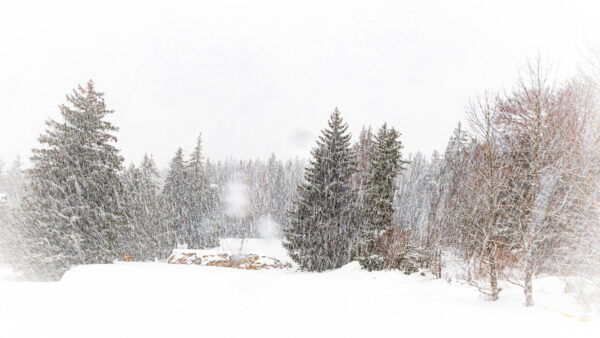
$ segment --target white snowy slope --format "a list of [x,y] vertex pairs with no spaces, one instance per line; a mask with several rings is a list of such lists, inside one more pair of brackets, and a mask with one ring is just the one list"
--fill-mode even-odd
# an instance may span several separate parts
[[[536,280],[536,305],[531,308],[522,307],[522,291],[515,287],[502,291],[500,302],[484,301],[473,288],[417,274],[407,276],[399,272],[365,272],[355,263],[324,273],[308,273],[291,270],[268,270],[252,271],[215,267],[158,263],[118,263],[110,265],[79,266],[69,271],[60,282],[52,283],[21,282],[0,270],[0,337],[267,337],[403,337],[597,337],[600,327],[597,316],[586,314],[588,321],[580,321],[583,311],[570,296],[564,295],[564,283],[553,277]],[[278,244],[249,241],[248,250],[269,252],[278,259],[285,259],[285,251],[276,252]]]

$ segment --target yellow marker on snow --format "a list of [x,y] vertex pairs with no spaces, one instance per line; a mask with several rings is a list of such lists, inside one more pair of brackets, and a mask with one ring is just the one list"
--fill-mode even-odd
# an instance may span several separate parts
[[[590,319],[586,317],[582,316],[580,317],[577,318],[577,319],[582,322],[590,322]],[[565,313],[560,312],[562,313],[560,314],[568,318],[575,318],[575,316]]]

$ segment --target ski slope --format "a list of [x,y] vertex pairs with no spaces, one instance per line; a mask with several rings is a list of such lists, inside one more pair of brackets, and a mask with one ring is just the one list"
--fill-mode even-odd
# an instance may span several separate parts
[[[597,316],[585,313],[570,296],[564,295],[564,283],[554,276],[535,281],[535,307],[525,309],[521,290],[515,287],[502,291],[499,302],[485,301],[472,287],[416,274],[408,276],[396,271],[372,272],[362,271],[357,263],[351,263],[337,270],[321,273],[309,273],[292,270],[268,270],[252,271],[206,266],[174,265],[158,262],[79,266],[68,271],[59,283],[23,282],[4,271],[0,274],[0,337],[198,337],[371,337],[379,335],[389,337],[597,337],[600,330]],[[276,242],[246,241],[245,250],[260,254],[268,253],[283,261],[287,257]]]

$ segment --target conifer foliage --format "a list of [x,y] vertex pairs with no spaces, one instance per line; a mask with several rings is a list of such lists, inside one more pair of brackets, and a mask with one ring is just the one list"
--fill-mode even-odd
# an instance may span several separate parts
[[123,251],[131,255],[134,260],[148,260],[158,258],[164,258],[168,256],[172,247],[172,241],[162,222],[161,215],[160,190],[159,181],[160,177],[156,164],[151,156],[145,155],[139,167],[132,164],[124,173],[123,180],[125,187],[128,213],[129,217],[128,224],[122,234],[121,240]]
[[215,213],[214,206],[216,202],[214,194],[211,190],[209,181],[203,159],[202,148],[202,138],[199,134],[194,150],[191,155],[186,167],[186,180],[188,185],[187,190],[188,194],[187,201],[189,222],[186,231],[188,235],[187,242],[195,248],[201,248],[217,246],[216,229],[213,218]]
[[357,229],[355,208],[356,190],[350,185],[350,179],[355,167],[355,157],[352,151],[350,142],[351,136],[347,130],[348,126],[343,120],[337,107],[329,118],[328,127],[323,130],[312,153],[312,158],[305,174],[305,182],[298,186],[298,196],[291,213],[290,228],[285,232],[287,241],[284,245],[301,268],[310,271],[322,271],[339,267],[349,262],[352,255],[352,240]]
[[185,243],[186,236],[183,232],[189,228],[187,219],[188,211],[186,197],[187,199],[187,186],[185,169],[186,165],[182,149],[180,147],[169,164],[169,169],[163,190],[163,194],[165,201],[165,209],[163,219],[168,232],[167,236],[169,237],[172,246]]
[[164,205],[163,222],[166,227],[166,232],[172,247],[182,244],[195,248],[205,248],[217,245],[216,230],[214,223],[215,203],[216,203],[214,194],[211,190],[202,155],[201,137],[199,135],[194,151],[186,162],[182,148],[178,149],[175,156],[171,161],[163,190],[165,201]]
[[26,276],[43,279],[57,279],[71,266],[79,264],[108,263],[118,255],[118,235],[126,220],[125,210],[121,205],[123,189],[119,175],[123,159],[113,144],[117,140],[114,134],[118,129],[104,118],[113,111],[106,108],[102,93],[96,91],[93,81],[89,81],[86,87],[80,87],[67,97],[68,105],[59,106],[64,122],[47,120],[47,131],[40,136],[39,140],[43,147],[33,150],[32,167],[27,173],[29,182],[23,204],[22,231],[24,250],[29,251],[20,267]]
[[361,251],[360,262],[363,267],[369,270],[380,270],[392,266],[390,260],[386,260],[387,246],[384,240],[392,233],[394,210],[393,204],[396,188],[395,180],[402,168],[401,150],[403,146],[399,140],[399,133],[393,128],[389,128],[385,123],[378,131],[375,141],[369,177],[367,183],[366,195],[364,199],[364,226],[360,239]]

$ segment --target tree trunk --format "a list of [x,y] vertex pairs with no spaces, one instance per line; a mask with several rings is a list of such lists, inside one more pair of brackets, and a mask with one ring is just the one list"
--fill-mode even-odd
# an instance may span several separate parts
[[526,266],[524,285],[525,302],[525,306],[533,306],[532,285],[533,272],[533,268],[532,264],[528,262]]
[[442,277],[442,265],[441,254],[440,250],[438,250],[436,251],[435,268],[435,274],[438,279]]
[[490,265],[490,281],[491,293],[492,301],[494,301],[498,300],[499,296],[497,276],[497,269],[495,260],[493,259]]

